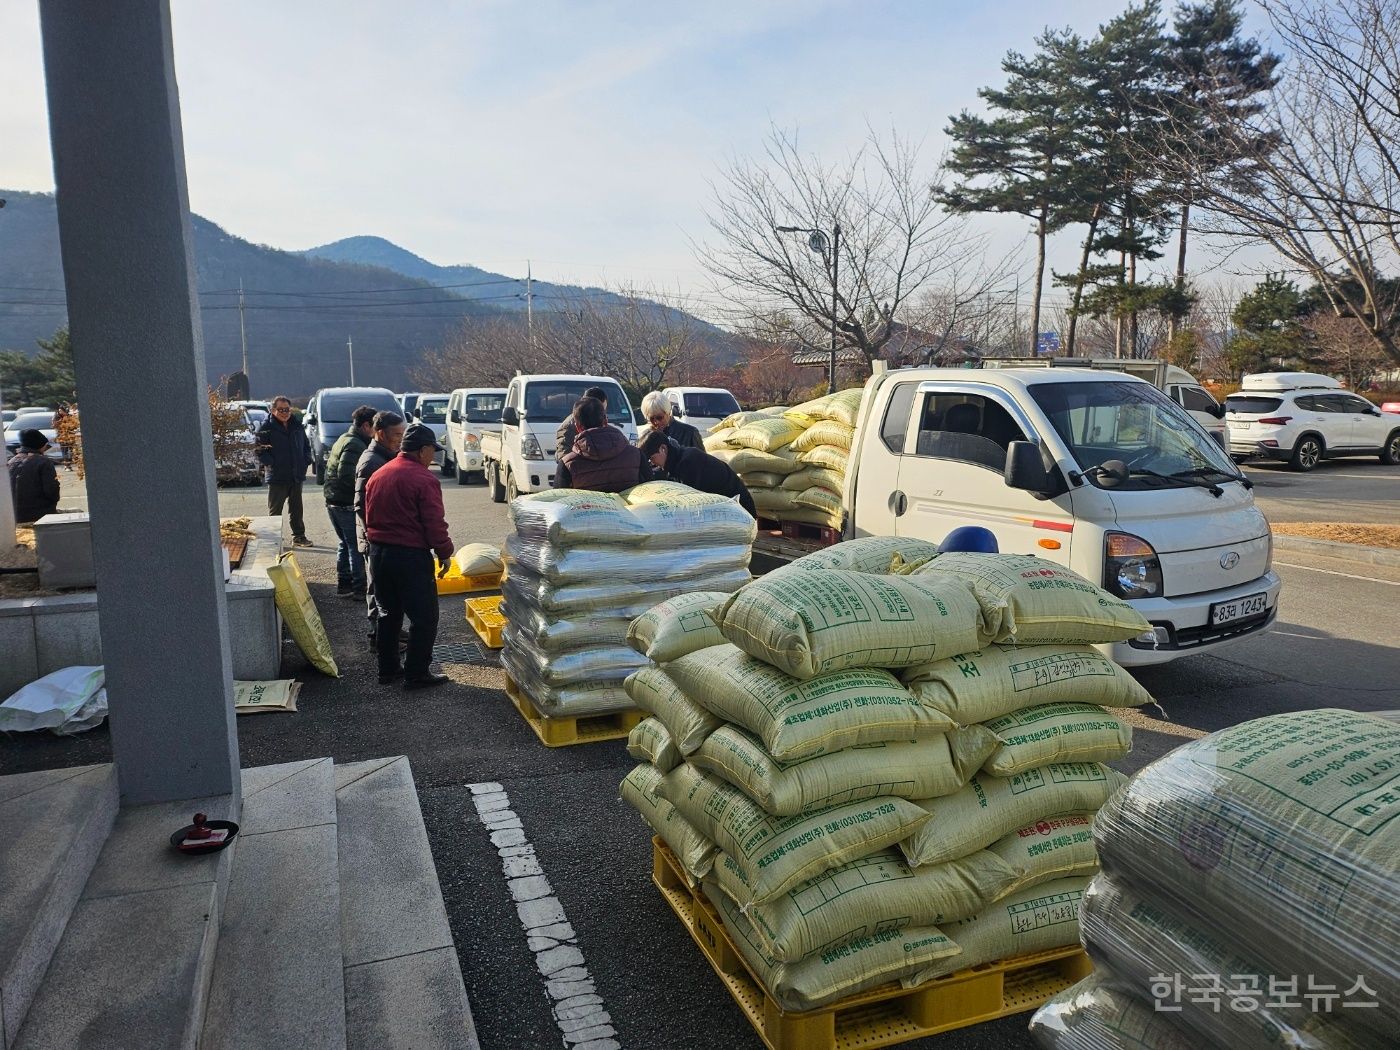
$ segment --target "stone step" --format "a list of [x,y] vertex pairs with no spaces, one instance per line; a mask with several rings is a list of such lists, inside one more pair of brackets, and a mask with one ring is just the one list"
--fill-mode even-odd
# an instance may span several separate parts
[[238,843],[217,854],[184,857],[171,849],[168,837],[198,811],[227,820],[233,805],[229,795],[124,808],[119,813],[18,1032],[14,1050],[195,1050],[198,1043],[225,893]]
[[338,869],[335,780],[330,758],[243,769],[243,818],[224,911],[200,1050],[262,1050],[279,1046],[304,1050],[343,1050],[346,1046],[346,1009],[340,945],[341,905]]
[[119,791],[113,766],[102,765],[77,767],[0,777],[0,1050],[13,1046],[23,1021],[116,818]]
[[480,1050],[478,1043],[439,884],[408,761],[402,756],[335,766],[341,896],[341,926],[348,1046],[355,1050]]

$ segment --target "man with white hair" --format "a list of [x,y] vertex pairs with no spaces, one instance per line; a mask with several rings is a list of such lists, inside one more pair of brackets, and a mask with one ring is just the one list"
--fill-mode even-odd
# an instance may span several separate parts
[[703,437],[697,428],[675,419],[669,399],[661,391],[652,391],[645,395],[641,403],[641,411],[649,427],[638,434],[639,447],[650,433],[662,433],[677,447],[704,450]]

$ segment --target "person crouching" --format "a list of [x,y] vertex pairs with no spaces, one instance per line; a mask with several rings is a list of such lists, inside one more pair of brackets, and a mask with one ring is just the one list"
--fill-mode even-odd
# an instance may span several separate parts
[[631,444],[621,430],[608,424],[605,405],[593,398],[586,396],[575,402],[573,414],[578,427],[572,449],[562,457],[557,475],[558,486],[606,492],[621,492],[643,482],[653,480],[654,473],[640,449]]
[[641,450],[650,465],[671,479],[687,485],[699,491],[737,499],[745,511],[757,519],[756,507],[751,494],[742,480],[725,462],[701,449],[679,446],[662,431],[653,431],[643,439]]

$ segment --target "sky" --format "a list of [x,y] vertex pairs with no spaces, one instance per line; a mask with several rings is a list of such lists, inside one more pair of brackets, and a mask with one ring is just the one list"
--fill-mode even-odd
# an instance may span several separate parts
[[[694,244],[707,236],[705,211],[725,162],[757,155],[771,127],[795,131],[804,150],[837,162],[858,148],[870,127],[891,128],[922,144],[928,168],[948,143],[943,131],[951,114],[978,106],[977,87],[1002,83],[999,63],[1008,50],[1032,51],[1034,37],[1048,24],[1090,34],[1126,6],[1117,0],[1003,0],[993,5],[949,0],[655,0],[650,1],[364,0],[174,0],[173,19],[191,208],[240,237],[285,249],[302,249],[357,234],[380,235],[439,264],[468,263],[518,277],[530,261],[535,278],[568,283],[641,285],[676,294],[702,315],[715,303],[710,279],[695,260]],[[53,188],[36,2],[8,4],[0,48],[0,187],[51,192]],[[978,217],[998,253],[1030,242],[1022,219]],[[1052,265],[1073,268],[1073,233],[1052,246]],[[1203,278],[1228,282],[1244,265],[1237,256]],[[1198,252],[1192,269],[1220,264]]]

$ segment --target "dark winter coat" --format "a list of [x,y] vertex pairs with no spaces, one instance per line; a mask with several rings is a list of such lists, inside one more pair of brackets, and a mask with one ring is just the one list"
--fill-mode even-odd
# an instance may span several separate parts
[[312,462],[311,451],[300,416],[293,414],[285,425],[271,415],[259,428],[257,435],[258,457],[263,464],[271,468],[270,483],[276,485],[301,484]]
[[368,448],[368,442],[353,429],[337,439],[327,459],[323,489],[325,501],[328,506],[350,507],[355,503],[357,469],[361,457]]
[[15,520],[19,523],[34,522],[56,510],[59,499],[60,487],[55,466],[43,453],[22,451],[9,462],[9,473],[14,499]]
[[372,440],[357,462],[354,477],[353,505],[356,517],[356,526],[361,552],[368,552],[368,539],[365,529],[365,501],[364,492],[367,481],[373,474],[392,460],[395,454],[377,440]]
[[[703,436],[697,428],[672,417],[671,422],[662,430],[672,444],[684,448],[704,450]],[[638,434],[638,442],[639,446],[654,429],[649,426]]]
[[751,495],[741,478],[723,461],[700,449],[679,447],[674,441],[669,441],[665,471],[669,477],[699,491],[739,499],[740,503],[751,516],[757,517],[756,508]]
[[654,472],[637,447],[630,444],[621,430],[609,425],[579,432],[575,437],[572,450],[561,459],[556,482],[556,486],[607,492],[619,492],[654,478]]

